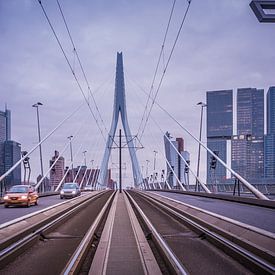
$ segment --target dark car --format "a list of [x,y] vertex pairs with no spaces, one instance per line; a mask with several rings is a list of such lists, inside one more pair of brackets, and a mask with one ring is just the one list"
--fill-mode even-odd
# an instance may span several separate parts
[[73,183],[73,182],[71,183],[65,183],[63,187],[60,192],[60,197],[61,199],[66,198],[71,198],[76,197],[80,195],[81,195],[81,191],[79,185],[77,183]]
[[6,207],[18,205],[23,205],[28,207],[32,204],[38,205],[38,195],[34,188],[34,187],[27,185],[15,185],[11,187],[11,188],[6,194],[4,197],[5,208]]

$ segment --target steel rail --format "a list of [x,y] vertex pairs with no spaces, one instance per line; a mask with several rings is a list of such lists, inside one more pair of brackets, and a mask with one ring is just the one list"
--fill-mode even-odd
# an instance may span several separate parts
[[173,269],[173,271],[177,274],[181,274],[185,275],[189,274],[183,266],[179,260],[161,236],[153,225],[148,218],[129,193],[130,192],[126,192],[127,195],[137,211],[142,218],[146,225],[149,229],[154,237],[157,243],[157,244],[165,256],[169,264]]
[[244,248],[239,245],[203,226],[189,218],[181,214],[170,207],[164,204],[157,201],[150,197],[145,195],[138,192],[137,194],[143,197],[152,204],[160,208],[170,215],[174,216],[179,220],[184,222],[194,228],[200,232],[204,233],[206,236],[225,247],[231,252],[235,253],[240,256],[241,256],[263,272],[269,272],[273,274],[275,273],[275,265],[270,263]]
[[116,193],[115,191],[110,197],[98,215],[94,222],[88,230],[78,247],[64,269],[61,274],[65,275],[72,274],[78,274],[78,273],[90,247],[89,246],[91,243],[95,234],[95,232],[99,226],[102,221],[104,216],[113,200],[114,197]]
[[106,192],[102,192],[86,200],[75,206],[67,212],[63,213],[59,216],[53,220],[52,220],[39,228],[28,234],[21,239],[16,241],[3,249],[0,252],[0,266],[1,268],[3,262],[7,261],[8,257],[12,256],[15,253],[30,243],[38,237],[42,235],[43,237],[43,232],[50,229],[52,227],[57,225],[61,223],[67,218],[71,215],[78,211],[79,209],[97,199],[102,196]]

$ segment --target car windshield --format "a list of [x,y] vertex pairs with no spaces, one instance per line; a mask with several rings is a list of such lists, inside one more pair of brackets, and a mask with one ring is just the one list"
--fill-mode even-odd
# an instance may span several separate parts
[[77,187],[75,183],[68,183],[64,185],[63,189],[76,189],[76,187]]
[[7,192],[12,193],[27,193],[28,191],[28,187],[24,186],[14,186]]

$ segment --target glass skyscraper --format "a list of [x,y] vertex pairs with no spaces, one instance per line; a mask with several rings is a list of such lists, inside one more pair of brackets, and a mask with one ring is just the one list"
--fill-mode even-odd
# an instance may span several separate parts
[[4,141],[12,139],[11,138],[11,112],[6,107],[5,111],[0,111],[0,142],[4,142]]
[[264,89],[248,88],[242,88],[237,90],[237,134],[242,135],[249,134],[247,135],[258,136],[263,137],[264,133]]
[[[231,139],[233,132],[233,90],[220,90],[218,91],[208,91],[206,95],[207,97],[207,147],[216,153],[225,163],[227,159],[227,142]],[[215,183],[220,183],[226,181],[226,169],[218,161],[214,170],[210,170],[211,155],[207,152],[207,183],[213,183],[213,173]]]
[[5,108],[5,111],[0,111],[0,175],[2,175],[5,171],[5,159],[4,142],[11,139],[11,114],[9,109]]
[[[0,175],[4,174],[7,170],[11,168],[21,157],[21,148],[20,144],[16,142],[11,140],[11,113],[6,106],[5,111],[0,111]],[[21,167],[19,164],[0,184],[0,190],[2,193],[5,189],[9,189],[11,185],[17,184],[21,184]]]
[[[5,164],[5,171],[6,171],[12,167],[21,157],[21,145],[18,143],[14,141],[9,140],[4,142],[4,146]],[[17,184],[21,184],[21,167],[19,164],[5,179],[5,188],[8,189],[13,185]]]
[[266,178],[275,178],[275,87],[270,87],[267,93],[267,133],[264,138],[264,174]]
[[248,88],[237,89],[237,136],[232,137],[232,156],[231,163],[232,169],[247,179],[258,179],[264,176],[264,89]]

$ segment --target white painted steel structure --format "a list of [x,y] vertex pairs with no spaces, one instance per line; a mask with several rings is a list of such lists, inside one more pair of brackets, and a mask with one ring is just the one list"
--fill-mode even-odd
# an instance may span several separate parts
[[123,62],[122,52],[117,54],[116,72],[114,102],[112,122],[108,137],[105,148],[103,159],[101,165],[99,177],[98,184],[102,186],[106,186],[107,182],[107,178],[108,164],[112,146],[114,141],[114,140],[120,113],[122,123],[124,130],[126,141],[128,145],[130,155],[132,164],[134,183],[135,187],[140,186],[143,182],[142,176],[136,154],[135,148],[128,121],[127,116],[126,104],[125,91],[124,79]]

